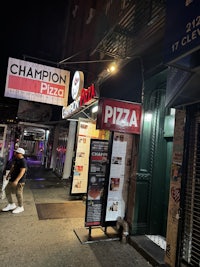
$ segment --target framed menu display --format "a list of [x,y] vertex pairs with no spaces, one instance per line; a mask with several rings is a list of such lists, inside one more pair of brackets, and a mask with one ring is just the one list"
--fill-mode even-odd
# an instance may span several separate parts
[[84,194],[87,192],[88,174],[89,155],[90,151],[90,141],[92,138],[103,139],[107,138],[108,140],[107,134],[108,136],[108,131],[102,130],[96,130],[96,123],[86,119],[79,119],[77,133],[77,137],[76,154],[75,159],[72,176],[73,176],[72,184],[71,189],[71,194]]
[[97,226],[101,225],[102,221],[103,212],[104,199],[106,179],[107,168],[108,158],[108,140],[91,139],[90,150],[89,162],[88,179],[86,206],[85,225],[86,227]]

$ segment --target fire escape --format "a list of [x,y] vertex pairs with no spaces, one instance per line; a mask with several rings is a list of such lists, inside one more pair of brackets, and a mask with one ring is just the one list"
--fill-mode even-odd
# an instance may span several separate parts
[[[106,69],[107,61],[112,60],[116,61],[119,69],[126,65],[129,62],[139,57],[143,59],[144,72],[162,63],[162,43],[164,38],[165,12],[165,0],[132,0],[114,0],[116,1],[109,0],[96,3],[94,17],[91,22],[93,29],[88,33],[88,25],[78,25],[74,20],[70,19],[70,25],[73,29],[74,34],[76,34],[76,29],[81,26],[81,31],[84,40],[76,45],[76,40],[78,36],[75,37],[72,49],[70,50],[68,46],[68,53],[74,54],[73,59],[70,57],[63,61],[63,65],[68,64],[73,60],[76,63],[71,62],[71,67],[77,68],[81,67],[90,73],[93,72],[92,76],[88,75],[88,81],[97,78],[97,82],[102,82],[110,76]],[[85,49],[86,52],[82,54],[82,58],[96,62],[106,62],[102,64],[88,64],[87,67],[83,64],[77,64],[77,60],[80,60],[81,56],[77,51],[81,51]],[[93,40],[91,45],[87,40]],[[84,18],[84,11],[82,11],[82,15]],[[83,19],[79,23],[83,23]],[[85,48],[89,46],[89,50]]]

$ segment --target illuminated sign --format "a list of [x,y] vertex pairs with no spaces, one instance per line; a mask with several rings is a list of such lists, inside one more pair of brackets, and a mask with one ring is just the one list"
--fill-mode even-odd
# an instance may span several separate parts
[[141,115],[141,104],[134,103],[105,98],[101,98],[100,100],[99,98],[99,107],[97,115],[97,129],[104,129],[112,131],[117,131],[122,132],[139,134],[140,133]]
[[73,77],[72,84],[71,92],[72,98],[73,100],[77,100],[77,99],[80,94],[82,87],[83,89],[84,83],[84,76],[83,72],[79,71],[76,71]]
[[[75,100],[69,105],[67,107],[63,107],[62,112],[62,118],[64,119],[68,117],[74,113],[80,110],[81,107],[85,105],[89,105],[91,102],[95,101],[95,98],[96,94],[94,84],[91,85],[91,86],[86,89],[84,88],[81,89],[81,91],[76,91],[77,93],[78,94],[74,93]],[[74,90],[73,92],[75,92]],[[77,87],[78,89],[78,86]]]
[[14,98],[33,101],[62,106],[67,105],[68,97],[69,81],[70,73],[65,70],[42,65],[31,62],[21,60],[13,58],[9,58],[7,72],[6,86],[4,96]]

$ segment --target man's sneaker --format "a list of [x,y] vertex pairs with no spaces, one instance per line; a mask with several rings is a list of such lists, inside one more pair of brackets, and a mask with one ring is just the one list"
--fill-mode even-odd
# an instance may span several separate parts
[[16,209],[16,204],[14,203],[10,204],[9,203],[6,207],[1,210],[3,211],[8,211]]
[[24,207],[22,206],[23,207],[18,207],[11,212],[15,214],[18,213],[23,212],[24,211]]

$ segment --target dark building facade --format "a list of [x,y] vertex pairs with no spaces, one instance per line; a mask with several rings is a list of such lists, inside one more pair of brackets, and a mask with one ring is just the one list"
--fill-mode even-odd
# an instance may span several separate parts
[[[198,145],[198,105],[199,99],[197,95],[199,79],[198,69],[199,63],[199,28],[198,24],[199,12],[199,1],[158,1],[107,1],[99,3],[95,1],[88,1],[88,6],[83,7],[81,1],[72,4],[73,9],[76,5],[76,15],[69,25],[71,32],[75,32],[73,45],[66,52],[66,58],[77,53],[80,60],[81,51],[84,50],[83,59],[93,60],[99,60],[98,64],[82,66],[88,74],[88,81],[94,80],[99,88],[100,95],[119,98],[132,101],[141,102],[143,106],[143,122],[141,135],[135,139],[135,144],[139,149],[134,161],[129,187],[129,195],[126,219],[130,226],[130,235],[160,235],[166,238],[165,261],[169,266],[178,266],[183,263],[188,266],[197,266],[199,262],[199,257],[193,248],[198,242],[192,229],[198,228],[198,219],[191,224],[193,218],[198,218],[198,168],[190,174],[190,167],[195,166],[198,154],[195,149]],[[113,59],[120,64],[120,71],[128,75],[128,70],[122,67],[139,58],[142,72],[135,68],[134,64],[130,65],[134,85],[139,88],[138,80],[134,76],[142,73],[142,92],[139,100],[130,89],[126,94],[127,83],[129,83],[134,92],[135,88],[130,81],[119,86],[114,77],[110,78],[105,71],[105,63],[102,69],[100,63],[102,59],[107,60]],[[89,23],[85,23],[89,9],[93,15]],[[196,142],[192,147],[188,145],[194,134]],[[78,16],[82,10],[84,16]],[[81,64],[74,66],[81,69]],[[151,112],[151,120],[147,117]],[[82,39],[78,38],[81,32]],[[119,92],[124,90],[124,95]],[[68,38],[73,35],[69,34]]]
[[[85,75],[85,89],[93,82],[98,91],[98,97],[105,97],[140,103],[143,109],[142,128],[140,135],[134,135],[132,165],[128,188],[128,199],[126,205],[126,215],[124,219],[129,224],[129,236],[144,236],[148,235],[161,236],[166,240],[163,261],[171,267],[180,266],[198,266],[200,261],[199,252],[200,244],[198,238],[200,204],[199,203],[199,149],[199,96],[198,92],[199,80],[199,51],[200,43],[199,12],[200,8],[198,0],[182,1],[184,0],[174,1],[153,0],[149,1],[111,0],[97,1],[93,0],[83,1],[73,0],[68,2],[68,11],[66,17],[60,57],[58,66],[72,71],[81,70]],[[107,70],[107,65],[113,61],[118,65],[119,71],[113,77]]]

